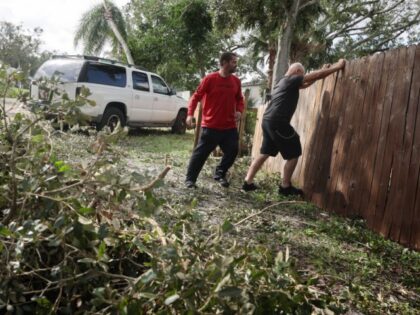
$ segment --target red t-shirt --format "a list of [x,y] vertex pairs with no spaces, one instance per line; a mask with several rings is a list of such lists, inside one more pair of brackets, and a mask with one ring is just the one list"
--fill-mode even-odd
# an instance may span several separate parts
[[226,77],[222,77],[217,71],[204,77],[196,91],[190,99],[188,109],[188,115],[192,117],[199,101],[202,101],[202,122],[201,126],[210,128],[223,130],[227,129],[236,128],[235,113],[237,111],[242,113],[244,108],[244,103],[241,88],[241,82],[236,76],[230,75]]

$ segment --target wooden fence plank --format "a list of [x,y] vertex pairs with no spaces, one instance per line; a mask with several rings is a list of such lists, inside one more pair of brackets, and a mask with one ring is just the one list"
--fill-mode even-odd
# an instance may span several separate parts
[[417,186],[416,200],[414,209],[414,213],[412,218],[411,231],[411,237],[409,245],[413,248],[417,250],[420,250],[420,185]]
[[354,209],[355,213],[369,220],[369,210],[367,207],[371,190],[371,186],[377,146],[381,121],[382,115],[382,108],[380,98],[380,94],[385,95],[385,83],[382,91],[380,88],[382,83],[386,82],[387,78],[387,73],[382,71],[385,55],[383,52],[373,55],[371,61],[373,70],[370,72],[368,85],[365,99],[364,114],[364,127],[361,133],[361,137],[365,140],[364,145],[360,159],[361,166],[358,174],[354,176],[353,180],[360,180],[353,192],[356,198],[350,197],[354,202]]
[[334,98],[331,113],[329,119],[329,133],[325,138],[331,140],[328,151],[331,151],[330,161],[328,167],[328,179],[326,183],[324,202],[324,207],[333,211],[330,205],[333,199],[341,196],[336,196],[335,186],[337,178],[336,174],[339,165],[337,162],[342,155],[342,151],[340,148],[342,136],[341,137],[343,123],[345,119],[346,109],[348,112],[347,101],[351,94],[349,89],[345,88],[350,85],[350,78],[354,71],[355,62],[348,62],[342,76],[337,82],[334,93]]
[[[312,86],[308,88],[301,90],[298,105],[299,113],[298,117],[296,121],[292,121],[292,124],[295,128],[300,136],[300,140],[302,148],[303,153],[306,149],[306,142],[309,136],[312,127],[311,122],[314,109],[314,102],[316,90]],[[302,169],[303,161],[302,157],[300,157],[296,168],[293,175],[292,180],[300,185],[299,181],[300,175]]]
[[348,183],[348,191],[347,191],[349,203],[348,204],[347,213],[353,216],[358,217],[363,216],[358,207],[359,203],[361,190],[367,186],[366,179],[366,171],[365,167],[366,153],[368,150],[368,143],[371,139],[371,135],[367,133],[368,126],[371,120],[372,104],[372,99],[375,83],[380,77],[380,71],[378,74],[377,62],[374,61],[381,59],[379,54],[365,58],[366,66],[365,75],[363,79],[361,91],[358,93],[359,97],[359,101],[354,100],[355,103],[360,102],[360,116],[355,119],[354,136],[352,140],[353,149],[353,153],[349,153],[351,157],[351,165],[348,165],[348,171],[346,176],[346,180]]
[[[407,213],[402,217],[400,237],[399,238],[400,243],[404,245],[410,245],[410,241],[411,231],[420,230],[420,224],[413,224],[420,216],[420,207],[416,207],[416,193],[419,200],[420,196],[416,189],[420,187],[419,183],[420,175],[420,96],[420,44],[416,49],[415,61],[414,66],[409,103],[409,109],[408,116],[412,115],[417,118],[413,126],[410,119],[406,127],[406,138],[414,137],[413,138],[412,150],[409,165],[408,175],[404,184],[402,185],[404,189],[401,207],[403,209],[407,209]],[[413,238],[414,243],[419,241],[420,236],[416,236],[415,232]],[[419,245],[416,249],[420,249]]]
[[389,181],[390,167],[386,163],[388,160],[386,147],[388,134],[388,130],[391,112],[392,97],[393,97],[398,57],[398,50],[393,50],[386,54],[385,59],[385,66],[389,73],[389,77],[386,83],[385,94],[384,98],[382,102],[383,110],[380,131],[380,135],[378,141],[377,151],[371,191],[372,191],[370,198],[368,208],[372,207],[373,215],[372,219],[367,224],[376,229],[378,228],[377,220],[382,220],[383,210],[383,204],[385,201],[384,191],[386,194],[386,190]]
[[353,192],[359,183],[354,174],[359,173],[360,165],[361,167],[360,158],[362,153],[365,148],[365,140],[360,134],[362,129],[366,122],[363,116],[366,92],[368,88],[368,81],[369,75],[372,70],[372,64],[369,58],[364,58],[359,60],[360,64],[360,68],[353,92],[352,101],[351,105],[353,114],[349,121],[347,129],[347,134],[349,146],[346,150],[345,158],[342,162],[345,166],[342,173],[342,187],[341,192],[347,202],[340,206],[344,207],[342,212],[347,216],[355,216],[356,214],[353,205],[355,200]]
[[[329,123],[336,120],[333,118],[337,111],[333,107],[338,108],[341,103],[336,101],[335,89],[337,77],[342,75],[333,74],[325,79],[324,88],[321,94],[319,107],[319,113],[315,125],[313,129],[310,147],[307,150],[308,157],[306,161],[305,170],[304,186],[307,199],[322,207],[324,206],[324,198],[329,175],[329,171],[331,162],[332,150],[332,145],[335,134],[336,128]],[[341,99],[339,94],[338,98]]]
[[[303,149],[303,153],[300,159],[301,161],[301,166],[300,170],[298,174],[296,174],[299,185],[301,187],[305,190],[305,185],[305,181],[308,176],[307,171],[307,166],[312,156],[313,145],[315,137],[318,137],[317,132],[317,128],[318,123],[321,104],[320,100],[325,86],[325,80],[321,80],[323,81],[318,81],[312,86],[310,88],[314,97],[312,104],[310,106],[308,114],[309,117],[306,121],[306,127],[304,131],[305,136],[305,140],[302,144]],[[307,200],[310,196],[306,195]],[[309,192],[305,191],[305,195]]]
[[328,187],[329,194],[327,204],[326,204],[328,208],[343,215],[347,201],[342,193],[343,187],[343,182],[342,175],[345,168],[346,153],[351,141],[348,131],[348,126],[355,112],[352,102],[353,93],[357,84],[358,77],[361,70],[361,62],[357,60],[351,62],[347,70],[343,82],[344,86],[344,96],[342,102],[343,109],[341,114],[339,117],[339,122],[333,148],[335,154],[332,165],[331,176],[331,180]]
[[367,189],[370,193],[362,197],[360,208],[365,214],[369,226],[373,228],[373,223],[375,219],[376,205],[375,205],[378,192],[380,171],[378,163],[382,163],[384,145],[383,144],[387,129],[383,130],[385,125],[386,127],[389,120],[389,115],[386,107],[384,106],[387,92],[388,92],[387,88],[390,80],[392,80],[391,68],[393,60],[388,52],[387,54],[383,54],[382,69],[380,74],[381,78],[378,88],[374,105],[375,111],[375,118],[373,122],[372,135],[371,155],[373,159],[372,166],[368,173],[368,184]]
[[398,49],[397,65],[395,72],[395,76],[393,88],[393,96],[390,100],[391,104],[391,112],[388,127],[388,134],[385,146],[385,151],[380,182],[379,197],[377,201],[377,210],[375,220],[375,229],[385,236],[387,236],[388,232],[386,225],[391,223],[392,215],[387,209],[387,204],[391,201],[394,196],[390,194],[390,190],[392,187],[394,177],[397,170],[395,167],[397,163],[396,163],[394,154],[398,147],[402,139],[404,121],[406,108],[405,110],[406,103],[401,105],[400,102],[401,92],[403,89],[402,83],[404,75],[404,66],[407,60],[406,48]]
[[266,106],[264,105],[265,106],[260,106],[258,109],[255,127],[253,142],[252,153],[252,158],[255,159],[259,154],[262,142],[262,130],[261,125],[263,114],[265,110]]
[[385,220],[383,221],[381,230],[384,235],[388,235],[392,239],[398,241],[400,233],[402,218],[407,215],[410,211],[406,208],[401,207],[403,202],[402,197],[405,190],[404,184],[408,176],[413,140],[413,131],[416,118],[417,107],[409,106],[410,93],[415,56],[415,46],[405,49],[406,54],[404,63],[400,63],[400,67],[402,74],[399,82],[399,86],[395,96],[397,111],[400,122],[397,122],[398,130],[395,134],[396,141],[395,145],[394,156],[392,182],[390,187],[388,201],[385,210]]

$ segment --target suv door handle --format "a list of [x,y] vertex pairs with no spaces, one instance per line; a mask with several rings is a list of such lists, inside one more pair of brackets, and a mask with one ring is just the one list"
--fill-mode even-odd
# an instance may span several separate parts
[[158,97],[154,97],[154,101],[158,101]]
[[137,100],[141,98],[140,97],[139,95],[135,95],[135,99]]

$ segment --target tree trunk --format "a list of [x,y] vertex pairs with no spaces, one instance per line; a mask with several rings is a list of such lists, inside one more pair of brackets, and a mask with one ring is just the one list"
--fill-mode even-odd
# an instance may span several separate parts
[[270,41],[269,46],[268,68],[267,77],[267,87],[271,89],[272,84],[273,80],[273,75],[274,67],[276,59],[276,44]]
[[105,17],[107,21],[108,26],[110,27],[118,41],[122,47],[126,56],[128,64],[135,64],[128,46],[126,42],[119,31],[115,23],[112,18],[112,14],[108,7],[106,3],[106,0],[103,0],[103,5],[105,9]]
[[283,29],[279,34],[277,52],[273,75],[273,80],[271,88],[273,90],[274,87],[285,73],[287,71],[289,59],[291,44],[293,37],[293,33],[297,18],[300,4],[301,0],[294,0],[290,9],[287,15],[287,20],[286,25]]

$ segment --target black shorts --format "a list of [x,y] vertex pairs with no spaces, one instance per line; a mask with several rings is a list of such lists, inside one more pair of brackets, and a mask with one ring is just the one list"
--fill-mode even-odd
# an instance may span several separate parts
[[262,124],[263,136],[263,140],[260,152],[262,154],[266,154],[272,156],[276,156],[280,152],[282,156],[285,160],[290,160],[298,157],[302,154],[302,150],[299,136],[292,126],[287,122],[281,122],[275,121],[263,120]]

